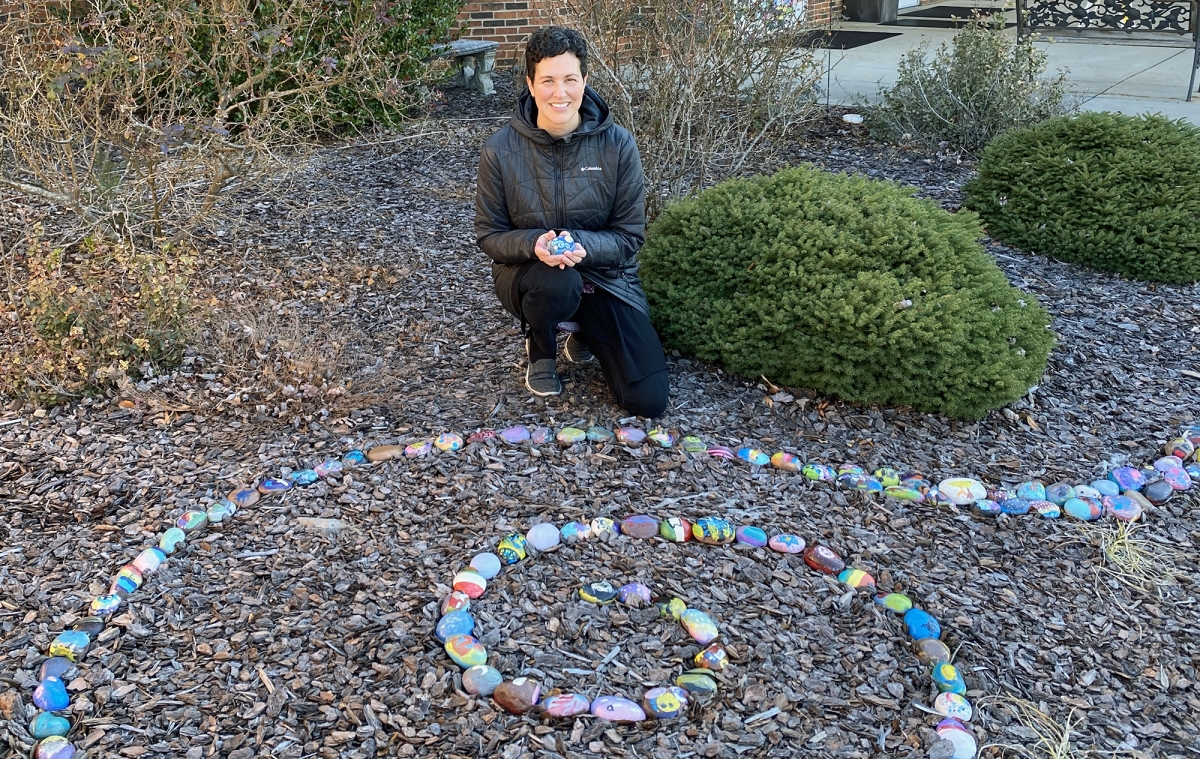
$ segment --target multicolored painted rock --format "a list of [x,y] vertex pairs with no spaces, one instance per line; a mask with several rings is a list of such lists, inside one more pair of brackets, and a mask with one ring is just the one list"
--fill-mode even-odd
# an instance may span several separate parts
[[689,453],[706,453],[707,447],[703,440],[697,436],[685,436],[680,440],[682,450]]
[[589,539],[592,535],[591,528],[586,523],[575,521],[565,524],[560,530],[560,538],[564,544],[572,544]]
[[102,632],[105,626],[105,622],[102,618],[89,616],[76,620],[73,624],[71,630],[81,632],[93,639]]
[[1196,446],[1188,439],[1184,437],[1180,437],[1170,441],[1165,445],[1164,450],[1167,455],[1175,456],[1182,460],[1187,460],[1195,454],[1196,450]]
[[310,469],[302,469],[293,471],[285,475],[285,478],[295,486],[299,487],[303,487],[311,485],[317,482],[320,478],[314,470]]
[[1002,512],[1009,515],[1023,515],[1028,513],[1031,508],[1031,501],[1019,498],[1013,498],[1004,501],[1000,504]]
[[804,552],[807,544],[804,538],[797,535],[787,533],[773,536],[768,541],[768,547],[772,550],[782,553],[791,554],[798,554]]
[[1076,519],[1084,521],[1094,521],[1100,518],[1103,514],[1104,510],[1102,504],[1094,499],[1088,498],[1071,498],[1062,504],[1063,512],[1067,515]]
[[238,507],[234,502],[227,499],[222,499],[215,502],[208,507],[205,512],[207,519],[210,524],[218,524],[232,517],[236,512]]
[[968,723],[973,717],[973,708],[965,697],[956,693],[948,692],[942,692],[935,698],[933,708],[939,714],[945,717],[955,718]]
[[365,453],[360,450],[351,450],[342,457],[342,462],[347,467],[354,467],[361,466],[367,463],[367,459]]
[[733,541],[735,537],[735,531],[731,524],[725,519],[714,516],[705,516],[695,521],[692,526],[693,537],[699,542],[711,545],[724,545]]
[[684,613],[688,610],[684,601],[676,597],[669,599],[661,599],[655,602],[661,617],[673,619],[679,621]]
[[932,668],[931,677],[940,692],[957,694],[961,695],[966,693],[966,683],[956,668],[951,663],[939,663]]
[[556,434],[556,440],[560,445],[567,446],[582,442],[586,439],[586,432],[581,429],[573,427],[565,427]]
[[610,603],[616,599],[618,595],[618,591],[607,581],[599,581],[585,584],[580,589],[579,594],[582,600],[592,603],[601,605],[605,605]]
[[1137,468],[1125,466],[1126,467],[1118,467],[1109,472],[1108,479],[1115,483],[1122,491],[1130,489],[1136,490],[1140,490],[1146,485],[1146,479],[1144,474]]
[[403,453],[403,446],[397,445],[381,445],[373,447],[366,452],[366,460],[373,463],[383,462],[399,458]]
[[895,485],[885,487],[883,492],[886,497],[894,498],[899,500],[917,503],[921,503],[925,501],[925,494],[921,491],[915,488],[904,485]]
[[540,707],[548,716],[556,718],[566,718],[588,713],[591,705],[587,697],[579,694],[561,693],[541,699]]
[[282,492],[286,492],[294,487],[293,483],[285,479],[271,478],[265,478],[256,486],[260,493],[267,495]]
[[1181,467],[1184,465],[1184,461],[1178,457],[1174,456],[1162,456],[1154,462],[1153,467],[1156,471],[1162,472],[1172,467]]
[[[574,249],[576,244],[569,232],[564,231],[546,243],[545,246],[547,250],[551,255],[558,256]],[[578,330],[578,324],[567,322],[563,322],[559,324],[563,327],[567,327],[564,331],[574,332]],[[576,327],[571,330],[568,325]]]
[[464,593],[460,591],[453,591],[443,599],[440,608],[441,615],[456,611],[467,611],[470,607],[470,598]]
[[618,590],[618,598],[621,603],[628,605],[635,606],[648,605],[652,599],[652,592],[649,587],[641,583],[633,582],[621,586]]
[[644,539],[653,537],[657,535],[659,531],[659,524],[658,520],[647,515],[632,515],[622,520],[620,524],[620,530],[622,534],[632,537]]
[[1167,482],[1175,491],[1189,491],[1193,484],[1190,476],[1186,470],[1182,467],[1172,467],[1162,471],[1161,476],[1162,481]]
[[977,480],[969,478],[949,478],[939,483],[937,490],[955,505],[967,505],[986,498],[987,491],[983,484]]
[[645,712],[637,703],[625,698],[613,696],[600,696],[592,702],[590,711],[593,716],[614,723],[634,723],[643,721],[647,718]]
[[[656,719],[669,719],[677,717],[686,709],[688,701],[686,691],[673,686],[651,688],[643,695],[642,708],[648,717]],[[679,696],[679,692],[683,692],[683,700]]]
[[1100,491],[1088,485],[1076,485],[1074,489],[1076,498],[1090,498],[1098,500],[1103,497]]
[[875,580],[870,574],[862,570],[854,568],[850,568],[844,570],[838,574],[838,580],[847,585],[859,589],[866,588],[872,590],[875,588]]
[[665,539],[674,542],[685,542],[691,539],[692,535],[692,524],[687,520],[680,517],[669,517],[661,522],[659,529],[659,535]]
[[815,481],[832,481],[836,479],[838,473],[833,468],[823,464],[815,463],[807,463],[802,467],[801,472],[807,479]]
[[589,526],[592,533],[596,536],[602,538],[607,538],[615,537],[620,534],[620,530],[616,522],[610,518],[604,517],[596,517],[591,521]]
[[1105,479],[1100,480],[1095,480],[1090,483],[1090,486],[1096,489],[1102,496],[1114,496],[1120,494],[1120,489],[1115,482]]
[[1068,483],[1064,482],[1057,482],[1047,487],[1046,492],[1046,499],[1061,506],[1065,506],[1066,502],[1075,497],[1074,487]]
[[732,460],[736,458],[736,455],[733,450],[727,447],[718,445],[707,447],[706,454],[712,458],[717,458],[727,460]]
[[854,474],[864,474],[865,470],[859,465],[849,462],[842,462],[837,468],[837,475]]
[[341,474],[345,468],[344,464],[337,458],[332,460],[328,460],[312,468],[317,474],[317,475],[323,479]]
[[660,429],[651,429],[647,434],[647,439],[662,448],[670,448],[675,444],[676,436],[668,431]]
[[59,736],[52,736],[38,742],[35,747],[31,759],[72,759],[75,755],[76,749],[66,738]]
[[518,425],[501,430],[498,434],[499,439],[505,442],[513,445],[523,443],[530,440],[531,434],[527,427]]
[[905,595],[897,593],[884,594],[876,595],[874,599],[875,603],[897,613],[904,614],[914,607],[910,598]]
[[844,475],[839,475],[838,480],[845,486],[860,491],[874,493],[883,493],[884,487],[880,481],[870,475],[849,473]]
[[590,426],[586,431],[586,439],[591,442],[599,442],[601,443],[613,441],[615,437],[614,433],[606,428],[598,426]]
[[39,740],[56,736],[66,736],[70,730],[70,722],[64,718],[48,712],[41,712],[34,717],[29,726],[29,731],[34,738]]
[[995,488],[987,490],[987,498],[1002,504],[1004,501],[1017,498],[1015,492],[1002,488]]
[[457,635],[470,635],[474,632],[475,624],[474,618],[467,611],[451,611],[444,615],[438,622],[435,628],[435,634],[439,641],[444,644],[450,637]]
[[487,586],[487,582],[481,574],[473,569],[465,569],[460,571],[454,576],[452,584],[453,589],[467,595],[470,599],[475,600],[483,595]]
[[740,525],[735,530],[735,538],[736,542],[754,547],[763,547],[767,545],[768,541],[768,537],[765,531],[757,527],[745,525]]
[[679,675],[675,681],[675,685],[685,690],[690,694],[707,695],[715,694],[718,690],[717,681],[707,669],[694,669]]
[[940,623],[931,615],[921,609],[913,608],[905,613],[904,620],[909,635],[913,640],[932,639],[937,639],[941,637],[941,631]]
[[139,571],[129,563],[121,568],[113,579],[108,592],[128,596],[135,592],[143,584],[143,577]]
[[90,646],[90,636],[82,631],[71,630],[60,632],[50,644],[48,650],[51,657],[64,659],[70,662],[77,662],[85,656]]
[[976,513],[986,516],[995,516],[1003,513],[1002,505],[994,500],[990,499],[983,499],[972,504],[972,510]]
[[107,594],[96,597],[90,604],[89,609],[92,616],[103,618],[111,615],[117,611],[120,607],[122,600],[120,596],[115,594]]
[[434,440],[434,446],[439,450],[443,452],[454,452],[459,450],[464,446],[465,442],[461,436],[455,433],[443,433]]
[[715,622],[704,612],[694,609],[689,609],[680,616],[680,622],[694,641],[703,646],[707,645],[713,641],[720,635]]
[[430,454],[433,448],[432,441],[428,440],[412,442],[404,448],[404,456],[410,459],[421,458]]
[[805,562],[812,570],[828,574],[836,575],[846,568],[843,559],[831,549],[819,544],[813,544],[804,551],[803,556]]
[[193,510],[187,510],[176,521],[175,526],[181,530],[186,534],[196,531],[204,527],[207,523],[207,516],[205,512]]
[[749,447],[742,447],[737,450],[736,454],[738,458],[755,466],[764,466],[770,463],[770,455],[760,450]]
[[917,489],[924,493],[933,489],[932,482],[924,475],[918,472],[905,472],[900,475],[900,484],[909,487]]
[[889,467],[882,467],[875,470],[872,474],[885,488],[900,485],[900,475],[896,470]]
[[974,759],[978,750],[978,744],[973,734],[959,719],[947,718],[939,723],[936,729],[936,733],[941,740],[949,741],[954,747],[954,752],[951,759]]
[[706,669],[713,671],[720,671],[726,668],[728,664],[728,654],[724,646],[718,642],[714,642],[694,656],[693,661],[696,667]]
[[793,454],[781,451],[773,454],[770,458],[770,462],[772,466],[783,471],[794,472],[798,472],[802,466],[802,462]]
[[538,704],[541,693],[540,684],[530,678],[519,677],[511,681],[501,683],[492,694],[493,701],[510,713],[518,715],[523,714]]
[[1129,497],[1117,495],[1119,496],[1108,496],[1104,497],[1103,502],[1106,513],[1119,520],[1126,521],[1135,521],[1142,515],[1143,511],[1142,507],[1135,501]]
[[[78,671],[73,660],[63,655],[54,655],[44,661],[38,671],[38,682],[50,677],[55,677],[66,682],[70,681],[70,676]],[[76,658],[82,658],[86,653],[79,653]]]
[[633,427],[620,427],[615,432],[615,436],[617,441],[622,444],[631,447],[640,446],[646,439],[646,434],[643,430]]
[[944,642],[935,638],[930,638],[914,641],[913,646],[914,652],[919,662],[926,666],[931,667],[938,664],[947,663],[951,660],[951,652]]
[[549,442],[554,439],[554,434],[552,430],[546,427],[538,427],[530,432],[530,442],[537,445],[541,445]]
[[48,677],[39,684],[32,694],[32,700],[38,708],[48,712],[62,711],[68,708],[70,704],[70,699],[63,682],[58,677]]
[[462,677],[463,687],[469,694],[483,696],[490,696],[503,681],[503,675],[493,667],[486,665],[474,665],[463,672]]
[[497,553],[504,565],[513,565],[525,559],[527,555],[527,543],[525,537],[519,533],[510,533],[501,540],[497,547]]
[[464,670],[474,666],[486,664],[488,656],[486,650],[480,642],[470,635],[455,635],[447,639],[444,644],[444,648],[452,660]]
[[500,558],[496,554],[489,552],[484,552],[473,557],[468,565],[477,572],[486,580],[490,580],[499,574],[502,566]]
[[1033,510],[1044,518],[1051,519],[1056,519],[1060,517],[1061,513],[1061,506],[1045,500],[1036,500],[1030,502]]
[[1163,505],[1171,499],[1176,491],[1174,487],[1165,480],[1158,480],[1148,483],[1142,490],[1144,497],[1152,504],[1156,506]]
[[139,553],[132,563],[142,574],[145,577],[153,574],[159,569],[166,558],[165,554],[160,550],[156,548],[148,548]]
[[467,439],[468,445],[476,443],[480,443],[489,440],[495,439],[497,436],[495,431],[490,429],[481,429],[469,435]]
[[1046,486],[1040,481],[1036,480],[1032,480],[1019,484],[1016,489],[1016,497],[1030,501],[1046,499]]
[[527,544],[540,552],[548,552],[558,547],[561,541],[559,529],[552,524],[546,523],[540,523],[532,526],[526,535]]

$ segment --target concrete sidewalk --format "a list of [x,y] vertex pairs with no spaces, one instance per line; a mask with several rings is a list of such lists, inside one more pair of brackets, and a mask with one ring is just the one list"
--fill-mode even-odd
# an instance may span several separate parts
[[[1047,73],[1066,68],[1068,77],[1068,92],[1077,99],[1082,110],[1115,111],[1131,114],[1159,112],[1172,119],[1183,118],[1200,125],[1200,94],[1194,94],[1191,102],[1185,102],[1193,55],[1191,48],[1049,40],[1035,38],[1035,46],[1046,51],[1048,59]],[[906,51],[928,41],[931,53],[944,41],[949,43],[956,30],[842,22],[834,29],[897,33],[901,35],[847,50],[816,51],[825,54],[830,67],[827,97],[830,103],[847,105],[875,101],[880,89],[895,84],[897,65]],[[951,0],[942,4],[958,6],[994,5],[990,3],[973,3],[968,0]],[[1005,13],[1010,22],[1015,23],[1015,10]],[[901,16],[918,8],[901,10]],[[1015,37],[1015,28],[1007,31]]]

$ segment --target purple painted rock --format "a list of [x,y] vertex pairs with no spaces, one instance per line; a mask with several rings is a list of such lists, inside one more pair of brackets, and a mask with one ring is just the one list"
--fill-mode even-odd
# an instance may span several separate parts
[[703,646],[707,646],[719,636],[719,631],[714,621],[704,612],[694,609],[689,609],[680,616],[680,622],[694,641]]
[[33,753],[33,759],[73,759],[76,750],[72,743],[62,736],[52,736],[38,742]]
[[542,699],[540,706],[548,716],[558,718],[566,718],[588,713],[591,705],[587,697],[579,694],[561,693]]
[[1018,498],[1015,492],[1003,488],[987,489],[987,498],[1002,503],[1007,500]]
[[637,606],[648,605],[652,599],[652,592],[650,588],[642,583],[634,582],[621,586],[618,590],[618,597],[621,603],[633,606]]
[[706,448],[706,453],[713,458],[718,458],[728,460],[732,460],[737,457],[733,450],[724,446],[717,445]]
[[1131,489],[1134,490],[1139,490],[1146,485],[1145,475],[1139,470],[1133,467],[1117,467],[1108,473],[1108,478],[1120,487],[1122,491]]
[[1001,504],[991,499],[983,499],[972,504],[972,509],[977,513],[987,516],[995,516],[1003,513],[1003,508]]
[[62,681],[56,677],[46,677],[34,691],[32,697],[33,702],[38,708],[48,712],[62,711],[68,708],[70,704],[69,696]]
[[526,535],[527,544],[537,550],[543,552],[551,551],[558,547],[561,541],[559,529],[550,523],[539,523],[530,528]]
[[632,515],[622,520],[620,524],[621,533],[635,538],[650,538],[656,536],[659,530],[659,524],[658,520],[647,515]]
[[646,434],[643,430],[633,427],[620,427],[615,432],[616,440],[622,444],[630,447],[639,446],[646,440]]
[[1175,491],[1188,491],[1192,486],[1192,481],[1190,476],[1186,470],[1182,467],[1172,467],[1162,472],[1162,481],[1167,482]]
[[1169,501],[1175,493],[1175,489],[1170,483],[1165,480],[1158,480],[1149,483],[1142,489],[1142,493],[1147,500],[1152,504],[1157,506],[1162,505]]
[[815,544],[810,546],[805,550],[803,555],[805,563],[813,570],[827,574],[836,575],[846,568],[844,562],[840,556],[826,546]]
[[538,427],[530,432],[530,441],[534,444],[541,445],[550,442],[554,437],[554,433],[550,428],[544,427]]
[[500,559],[495,553],[488,552],[478,554],[471,559],[469,566],[472,568],[487,580],[494,578],[500,572],[502,565]]
[[404,456],[411,459],[425,457],[434,449],[430,440],[425,440],[412,443],[406,446],[404,450]]
[[763,547],[767,545],[768,539],[764,530],[753,526],[741,525],[736,528],[735,533],[735,540],[739,543],[756,547]]
[[343,463],[337,459],[333,459],[321,463],[313,467],[313,471],[315,471],[319,477],[323,479],[340,474],[344,471],[345,467]]
[[792,534],[781,534],[770,537],[768,545],[771,549],[781,553],[796,554],[803,552],[806,547],[806,541],[802,537]]
[[491,695],[503,681],[503,675],[496,669],[488,665],[475,665],[465,670],[462,675],[463,688],[470,694],[486,696]]
[[502,683],[493,691],[492,698],[496,703],[510,713],[518,715],[523,714],[538,704],[541,691],[540,684],[533,680],[522,676],[511,681]]
[[531,434],[529,430],[523,426],[514,426],[502,430],[498,433],[498,437],[505,442],[511,444],[519,444],[530,440]]
[[606,721],[616,723],[632,723],[644,721],[646,717],[645,711],[636,703],[628,699],[612,696],[602,696],[593,701],[590,712],[595,716]]
[[1155,470],[1162,472],[1174,467],[1181,467],[1184,465],[1184,461],[1178,457],[1174,456],[1163,456],[1156,460],[1153,466]]

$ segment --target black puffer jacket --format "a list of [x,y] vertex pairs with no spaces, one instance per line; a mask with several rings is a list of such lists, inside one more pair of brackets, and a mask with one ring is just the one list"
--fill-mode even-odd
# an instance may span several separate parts
[[537,126],[537,106],[529,91],[523,92],[510,122],[485,141],[478,170],[475,225],[478,245],[493,261],[493,277],[500,266],[537,260],[533,248],[538,237],[548,230],[569,231],[588,254],[576,267],[584,279],[648,314],[650,310],[638,276],[637,253],[645,239],[645,190],[640,158],[632,134],[613,122],[608,106],[592,88],[586,87],[580,111],[581,123],[572,134],[558,140]]

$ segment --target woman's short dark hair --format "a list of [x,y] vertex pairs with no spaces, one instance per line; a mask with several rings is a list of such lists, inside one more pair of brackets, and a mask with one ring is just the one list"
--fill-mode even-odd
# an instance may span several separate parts
[[572,53],[579,59],[581,75],[587,76],[587,47],[585,39],[581,33],[573,29],[560,26],[547,26],[539,29],[530,35],[526,45],[525,56],[525,75],[532,80],[534,76],[537,63],[544,59],[556,57],[568,52]]

